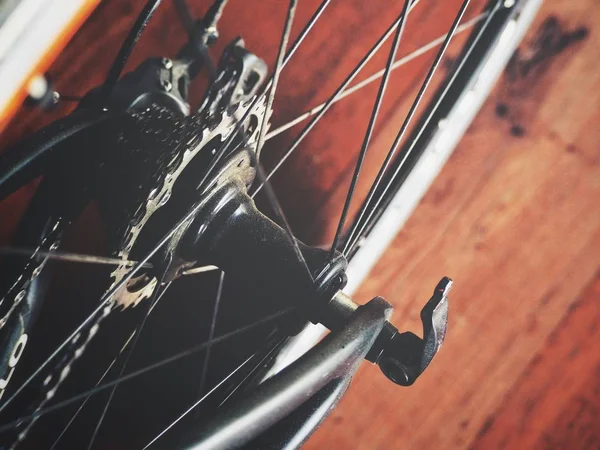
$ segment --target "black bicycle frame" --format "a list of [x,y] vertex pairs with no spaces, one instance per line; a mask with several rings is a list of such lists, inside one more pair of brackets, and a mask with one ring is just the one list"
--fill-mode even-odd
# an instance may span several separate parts
[[392,309],[389,303],[380,298],[376,298],[359,308],[343,328],[332,332],[316,346],[291,365],[259,386],[242,399],[219,410],[213,419],[188,435],[184,441],[183,448],[202,450],[242,447],[285,418],[290,428],[283,427],[270,436],[261,436],[259,442],[280,448],[297,446],[301,444],[336,404],[391,314]]

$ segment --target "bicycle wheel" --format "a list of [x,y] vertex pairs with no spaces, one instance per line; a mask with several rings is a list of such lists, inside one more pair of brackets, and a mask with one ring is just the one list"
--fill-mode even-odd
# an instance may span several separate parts
[[[348,228],[351,203],[392,71],[406,61],[396,61],[396,53],[418,1],[402,4],[390,26],[326,102],[300,118],[314,116],[266,174],[258,162],[265,140],[281,130],[266,131],[282,69],[330,2],[322,2],[289,50],[285,53],[297,3],[290,1],[273,74],[268,79],[264,62],[237,40],[227,46],[217,66],[211,60],[206,49],[217,38],[216,27],[227,1],[216,1],[197,23],[181,2],[175,2],[190,37],[175,59],[150,59],[117,82],[132,40],[127,41],[105,84],[82,99],[81,110],[110,111],[112,118],[66,138],[51,161],[43,163],[44,184],[61,177],[53,175],[83,139],[92,143],[91,157],[76,159],[77,177],[57,180],[62,189],[41,191],[55,202],[35,201],[52,206],[45,216],[56,214],[54,205],[74,192],[77,201],[68,201],[70,223],[92,200],[98,205],[108,237],[104,262],[118,264],[104,279],[105,290],[98,305],[41,364],[28,371],[17,366],[24,348],[22,327],[11,333],[3,355],[11,375],[0,411],[8,412],[13,400],[35,384],[30,412],[10,412],[1,430],[10,446],[31,438],[32,424],[45,413],[74,403],[70,398],[50,403],[80,358],[112,311],[126,308],[131,322],[137,322],[133,337],[125,343],[133,350],[150,314],[169,286],[184,275],[217,267],[243,287],[245,295],[254,298],[253,310],[272,313],[257,323],[266,329],[237,349],[242,363],[199,400],[187,399],[192,406],[159,433],[155,430],[139,431],[125,446],[139,446],[151,434],[150,445],[180,445],[202,448],[228,448],[247,445],[263,448],[300,445],[336,403],[363,357],[380,365],[384,373],[397,384],[410,385],[428,365],[444,340],[449,280],[443,279],[422,312],[423,339],[411,333],[401,333],[387,322],[390,306],[378,298],[360,308],[339,291],[346,285],[351,292],[383,251],[449,156],[515,48],[539,5],[538,1],[490,2],[467,21],[462,22],[469,0],[459,5],[448,33],[407,57],[412,58],[439,45],[432,65],[363,204]],[[305,246],[294,237],[268,181],[333,104],[377,79],[382,79],[332,243],[329,249]],[[471,30],[470,36],[416,126],[410,130],[412,121],[455,33]],[[125,357],[115,381],[102,385],[104,375],[93,390],[111,390],[88,439],[90,447],[96,440],[115,392],[112,388],[149,370],[125,372],[132,350]],[[394,39],[383,71],[352,86],[352,80],[392,35]],[[189,106],[188,87],[203,65],[212,81],[198,110]],[[209,345],[201,344],[176,355],[176,359],[207,348],[214,343],[215,319],[225,280],[222,274],[209,327]],[[314,343],[315,330],[298,332],[308,322],[323,323],[334,332],[301,358]],[[257,210],[252,199],[261,190],[281,227]],[[20,246],[39,241],[40,226],[32,228],[27,215],[19,228],[27,234]],[[57,245],[32,255],[34,261],[78,256],[56,253]],[[206,420],[185,432],[190,410],[200,411]],[[144,24],[159,2],[149,2],[138,24]],[[144,300],[148,307],[143,313],[130,313],[131,308]],[[29,266],[11,264],[18,280]],[[6,317],[10,319],[18,294],[2,307],[9,307]],[[209,357],[204,357],[201,379],[206,381]],[[41,305],[46,293],[38,290],[32,295]],[[75,398],[87,402],[90,392]],[[135,26],[130,36],[140,35]]]

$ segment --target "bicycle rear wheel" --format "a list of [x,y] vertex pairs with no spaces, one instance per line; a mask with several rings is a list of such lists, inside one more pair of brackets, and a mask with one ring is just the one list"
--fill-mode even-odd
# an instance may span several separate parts
[[[490,2],[491,10],[487,9],[473,21],[474,30],[442,86],[437,92],[432,103],[404,146],[396,148],[389,158],[389,166],[382,170],[378,185],[374,187],[350,228],[345,228],[342,220],[335,238],[336,246],[351,262],[347,272],[351,277],[350,290],[354,289],[383,251],[444,163],[486,96],[529,23],[539,2],[522,1],[513,3]],[[313,331],[307,331],[299,335],[292,344],[283,346],[281,339],[269,340],[267,350],[257,351],[261,356],[246,373],[241,381],[247,389],[286,367],[315,342],[307,337]],[[274,407],[281,413],[265,426],[256,428],[241,439],[239,433],[227,434],[237,446],[248,441],[290,412],[288,408]],[[250,418],[258,409],[266,407],[276,394],[266,388],[258,389],[259,400],[244,411]],[[350,365],[354,368],[341,377],[341,372],[332,371],[331,381],[339,380],[334,387],[329,384],[319,389],[333,390],[335,399],[346,384],[356,365]],[[297,377],[291,377],[288,373],[298,373],[291,369],[274,378],[280,386],[299,386]],[[387,35],[391,35],[404,24],[402,17],[408,17],[408,9],[416,7],[416,3],[405,2],[406,11],[391,26]],[[224,428],[215,425],[201,435],[202,442],[211,442],[211,436],[220,433]],[[232,399],[218,417],[234,414],[242,408]],[[315,366],[314,351],[293,366],[302,368]],[[246,131],[253,130],[247,139],[256,139],[259,151],[261,135],[253,135],[256,125],[242,123]],[[339,357],[339,345],[335,351],[325,346],[327,358]],[[391,71],[394,56],[391,52],[387,69],[382,75],[386,78]],[[296,138],[291,147],[284,152],[285,158],[297,147],[300,139]],[[229,399],[231,393],[239,390],[237,385],[229,388],[222,398]],[[334,94],[326,104],[333,104],[342,95],[343,87],[338,95]],[[409,124],[402,127],[398,144],[404,139]],[[298,443],[311,433],[302,428],[303,438],[289,440]],[[247,405],[250,395],[245,391],[240,401]],[[255,190],[267,185],[259,177]],[[154,231],[148,239],[159,239],[160,233]],[[314,395],[316,391],[307,389],[304,398]],[[293,409],[299,405],[297,396],[290,404]],[[332,395],[324,395],[321,404],[331,400]],[[361,154],[366,152],[370,140],[366,139]],[[313,409],[322,410],[321,418],[329,408],[321,409],[313,404]],[[459,26],[458,16],[452,31],[453,34]],[[354,169],[353,185],[360,171]],[[227,441],[220,440],[218,446],[228,446]],[[436,60],[438,65],[444,53],[440,52]],[[271,369],[276,354],[280,359]],[[348,195],[346,205],[350,205],[352,195]],[[142,251],[137,259],[146,259]],[[446,37],[442,36],[440,44],[446,43]],[[380,89],[380,99],[386,89]],[[247,347],[256,347],[256,342]],[[316,386],[309,382],[306,386]]]

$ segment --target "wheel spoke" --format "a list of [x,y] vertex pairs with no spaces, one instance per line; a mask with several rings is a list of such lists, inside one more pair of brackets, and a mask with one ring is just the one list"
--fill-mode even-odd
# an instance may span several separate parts
[[248,358],[228,375],[222,380],[218,383],[208,392],[198,400],[192,405],[174,421],[164,429],[151,441],[143,448],[144,450],[149,447],[180,421],[188,414],[192,411],[198,406],[215,391],[222,385],[227,381],[241,369],[250,361],[254,358],[254,354]]
[[[305,26],[286,54],[281,67],[284,68],[289,62],[301,43],[306,37],[331,1],[329,0],[324,0],[317,9]],[[232,133],[219,148],[213,160],[198,186],[203,187],[209,175],[232,144],[237,133]],[[239,122],[243,123],[258,104],[262,100],[272,84],[273,75],[261,90],[260,94],[255,97],[247,111],[242,116]],[[182,2],[183,8],[178,8],[178,12],[183,22],[186,23],[189,16],[189,11]],[[193,38],[193,34],[189,35]]]
[[[282,68],[286,49],[297,5],[297,0],[290,0],[287,12],[287,15],[277,55],[275,68],[271,80],[269,94],[267,97],[266,108],[266,112],[270,111],[272,107]],[[261,125],[258,138],[257,149],[261,149],[264,142],[269,116],[269,114],[265,113]]]
[[[152,304],[149,309],[146,316],[143,320],[142,324],[133,331],[124,344],[116,356],[109,365],[103,374],[95,384],[94,388],[96,388],[100,385],[114,365],[132,341],[136,334],[141,334],[146,318],[151,314],[154,308],[165,294],[171,283],[168,283],[157,298]],[[51,450],[55,447],[65,433],[81,411],[93,394],[89,393],[85,399],[79,407],[55,441],[50,449]],[[123,370],[121,370],[119,376],[122,376]],[[137,342],[137,337],[134,344],[134,347]]]
[[[258,161],[255,154],[250,148],[247,137],[241,125],[264,92],[255,99],[255,100],[243,116],[241,120],[233,116],[235,128],[216,155],[199,185],[203,186],[211,172],[224,154],[236,135],[241,137],[254,167],[256,167],[257,177],[262,185],[266,185],[265,189],[268,200],[281,222],[297,259],[301,263],[312,283],[313,277],[291,229],[280,204],[271,186],[265,178],[264,170]],[[290,0],[283,32],[278,52],[276,67],[269,83],[271,87],[267,104],[272,104],[279,76],[282,69],[285,51],[295,13],[297,0]],[[197,50],[201,53],[212,82],[217,79],[217,68],[204,43],[196,38],[195,43]],[[267,117],[265,113],[261,130],[262,136]],[[261,137],[256,148],[260,149]]]
[[[209,330],[208,341],[211,342],[214,338],[215,328],[221,300],[224,284],[225,273],[221,271],[219,276],[219,280],[217,288]],[[212,346],[207,346],[204,356],[201,373],[198,392],[198,396],[201,396],[204,390],[207,377]]]
[[361,148],[356,163],[354,172],[349,187],[340,218],[330,251],[329,259],[333,260],[337,248],[341,237],[349,209],[366,155],[385,92],[387,86],[392,65],[395,59],[403,31],[404,31],[408,10],[411,0],[405,0],[404,6],[401,15],[401,19],[397,27],[385,67],[384,72],[375,101]]
[[87,317],[41,364],[6,401],[0,407],[0,412],[6,408],[22,391],[25,387],[29,385],[56,356],[83,330],[85,326],[89,324],[98,313],[108,306],[114,295],[170,240],[180,228],[194,217],[202,205],[199,201],[184,217],[180,219],[172,229],[164,235],[158,243],[142,260],[135,264],[131,270],[117,283],[101,297],[99,306],[94,309]]
[[[163,297],[171,285],[171,282],[166,284],[162,290],[156,289],[152,297],[148,303],[149,305],[148,309],[143,318],[142,321],[135,331],[135,336],[132,344],[129,349],[117,376],[117,378],[122,377],[135,350],[141,334],[142,333],[150,313]],[[116,392],[118,385],[114,385],[112,388],[90,440],[87,448],[90,450],[94,443]],[[164,279],[164,273],[159,284],[160,287]]]
[[202,36],[198,31],[197,26],[191,14],[187,5],[186,0],[174,0],[175,8],[186,30],[191,41],[200,40],[205,44],[207,43],[201,39],[207,37],[205,32],[212,32],[212,34],[217,35],[217,25],[229,0],[214,0],[202,20],[203,31],[206,35]]
[[[37,256],[51,259],[59,261],[72,262],[90,264],[95,264],[117,266],[121,265],[130,266],[136,265],[137,261],[127,260],[96,255],[84,254],[68,252],[54,251],[49,252],[32,249],[15,247],[8,247],[0,247],[0,254],[16,255],[28,257]],[[147,263],[142,267],[147,268],[153,268],[152,264]]]
[[[92,396],[92,394],[88,394],[84,400],[75,412],[69,421],[62,430],[61,432],[52,445],[49,450],[53,450],[78,416]],[[103,374],[98,380],[94,386],[94,388],[98,387],[106,377],[130,343],[136,334],[136,330],[134,330],[120,350],[119,352],[109,365]]]
[[[319,6],[309,20],[302,30],[299,35],[290,47],[285,56],[282,63],[282,69],[286,66],[299,47],[301,43],[306,37],[317,21],[329,4],[331,0],[324,0]],[[269,80],[269,88],[271,84]]]
[[110,382],[100,385],[57,403],[51,406],[40,409],[31,414],[25,415],[6,423],[0,427],[0,433],[6,432],[24,421],[40,418],[38,417],[63,408],[97,393],[101,392],[114,386],[138,377],[158,368],[202,351],[208,347],[224,341],[258,327],[278,320],[295,312],[297,308],[288,308],[268,316],[253,323],[216,337],[212,341],[199,344],[162,360],[130,373]]
[[254,359],[259,358],[252,366],[253,366],[245,375],[242,380],[232,387],[225,399],[220,402],[218,407],[221,407],[240,387],[244,385],[247,380],[254,375],[256,371],[267,359],[271,357],[274,352],[281,348],[282,338],[279,338],[267,348],[263,354],[257,352],[248,358],[232,372],[211,389],[211,390],[192,405],[182,414],[150,442],[144,447],[144,450],[149,447],[193,410],[195,409],[214,392],[249,362]]
[[[443,57],[470,1],[471,0],[464,0],[435,58],[433,63],[428,72],[392,145],[382,165],[362,207],[359,211],[353,227],[349,231],[342,253],[347,255],[354,239],[360,235],[357,228],[368,208],[382,180],[384,175],[392,161],[394,156],[423,97],[428,88],[432,78],[440,64]],[[408,156],[409,152],[404,155],[400,167]],[[494,14],[489,14],[488,19]]]
[[102,107],[106,107],[107,102],[126,64],[142,33],[153,15],[160,4],[162,0],[148,0],[148,1],[138,16],[134,24],[129,32],[109,70],[108,74],[101,88],[100,101],[103,102]]
[[[401,13],[382,36],[379,38],[375,44],[351,72],[344,81],[334,92],[326,102],[322,109],[319,111],[294,140],[292,144],[266,177],[264,181],[256,188],[252,195],[253,199],[259,191],[260,191],[295,150],[312,129],[319,121],[331,106],[340,96],[344,89],[346,89],[356,76],[392,34],[399,24],[403,19],[404,13]],[[420,0],[415,0],[410,6],[408,13],[418,4]]]
[[[151,251],[140,261],[133,266],[130,272],[126,275],[107,292],[101,297],[99,306],[65,339],[23,383],[0,407],[0,412],[4,410],[42,371],[71,341],[100,311],[108,305],[114,295],[137,273],[146,265],[149,261],[175,234],[182,226],[192,219],[201,207],[203,203],[199,202],[171,228]],[[216,156],[201,180],[199,185],[203,187],[210,174],[233,141],[236,133],[231,133],[229,137],[218,151]],[[327,4],[325,3],[312,18],[310,22],[306,27],[297,41],[298,45],[317,20]],[[296,250],[296,255],[299,256],[304,265],[311,276],[310,272],[294,238],[292,236],[292,242]],[[258,102],[260,98],[264,93],[263,89],[263,93],[256,98],[240,122],[243,122],[253,108]],[[291,54],[290,53],[283,65],[290,60]],[[288,231],[290,225],[285,221]],[[292,49],[295,51],[297,45]],[[214,63],[212,67],[214,70]]]
[[253,369],[249,371],[240,381],[236,386],[232,387],[230,391],[224,399],[219,403],[218,407],[220,407],[224,404],[242,387],[247,383],[250,378],[254,376],[256,372],[266,360],[272,357],[273,353],[281,349],[282,344],[285,342],[286,338],[284,337],[276,340],[267,350],[259,361],[255,364]]
[[[404,56],[395,61],[391,68],[392,72],[393,71],[403,66],[409,62],[441,45],[448,34],[446,32],[435,39]],[[325,108],[326,101],[314,107],[292,120],[268,132],[266,136],[267,141],[309,118]],[[386,69],[382,69],[367,78],[344,90],[334,102],[336,103],[376,81],[384,75]],[[454,35],[458,35],[473,28],[475,25],[483,20],[490,14],[489,11],[485,11],[480,14],[460,25]]]
[[[265,186],[265,191],[267,199],[282,223],[298,260],[303,266],[311,282],[314,281],[312,274],[308,266],[295,238],[281,206],[266,176],[262,167],[256,159],[256,155],[250,150],[248,152],[253,160],[261,186]],[[271,110],[280,74],[283,67],[283,62],[297,4],[297,0],[290,0],[285,24],[278,52],[277,60],[273,75],[271,79],[271,85],[267,101],[266,112]],[[262,148],[264,141],[267,127],[268,113],[265,113],[261,126],[257,146],[257,151]]]
[[216,29],[217,24],[221,17],[224,9],[227,4],[229,0],[215,0],[207,12],[204,18],[204,24],[206,28],[212,28]]

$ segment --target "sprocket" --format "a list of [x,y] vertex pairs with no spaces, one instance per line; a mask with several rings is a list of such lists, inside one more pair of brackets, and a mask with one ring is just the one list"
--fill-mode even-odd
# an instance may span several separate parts
[[[113,282],[109,290],[122,280],[132,268],[128,261],[138,255],[145,255],[150,249],[143,243],[139,245],[139,238],[160,210],[165,208],[169,202],[185,203],[188,209],[199,198],[173,199],[174,187],[188,167],[195,166],[193,162],[200,157],[206,162],[228,138],[238,124],[239,118],[245,116],[244,123],[239,124],[248,135],[243,149],[240,142],[233,152],[229,152],[229,158],[240,152],[252,151],[256,154],[259,128],[254,124],[261,123],[266,112],[265,100],[256,102],[251,113],[246,113],[254,101],[250,100],[233,106],[211,118],[198,114],[185,118],[177,117],[155,104],[133,117],[141,124],[135,130],[143,135],[138,144],[131,147],[131,136],[121,136],[120,143],[127,147],[126,151],[139,161],[139,150],[149,143],[146,138],[162,140],[152,125],[156,121],[161,122],[161,130],[166,130],[164,125],[167,120],[172,120],[175,132],[162,142],[161,154],[156,158],[151,154],[144,159],[143,168],[146,173],[139,176],[145,180],[134,179],[126,184],[134,188],[136,200],[128,205],[125,222],[127,226],[120,233],[120,242],[114,256],[124,261],[111,274]],[[139,273],[121,288],[113,297],[115,304],[125,308],[137,304],[144,299],[150,297],[159,283],[156,270],[146,270]],[[156,238],[156,232],[161,226],[154,226],[152,235]],[[154,264],[164,270],[164,265],[155,260]],[[149,146],[156,147],[156,142]],[[172,239],[177,240],[178,234]]]

